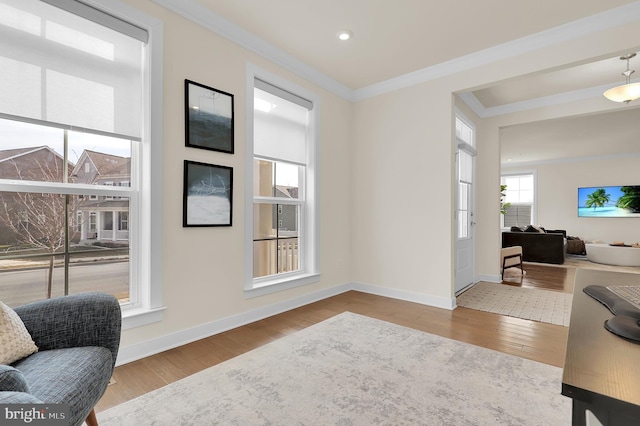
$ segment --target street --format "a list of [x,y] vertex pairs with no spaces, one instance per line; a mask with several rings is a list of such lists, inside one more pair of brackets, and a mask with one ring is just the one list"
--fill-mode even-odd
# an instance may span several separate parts
[[[129,261],[122,262],[107,262],[84,264],[71,264],[69,268],[69,294],[92,291],[100,291],[112,294],[120,299],[128,298],[129,288]],[[0,271],[0,300],[12,307],[47,298],[47,287],[48,267],[33,269],[4,270]],[[57,266],[54,270],[52,297],[64,295],[64,268]]]

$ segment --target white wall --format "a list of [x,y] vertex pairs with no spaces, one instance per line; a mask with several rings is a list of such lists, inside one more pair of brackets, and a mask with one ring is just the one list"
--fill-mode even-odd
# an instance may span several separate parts
[[[534,72],[609,55],[613,52],[632,50],[631,41],[640,39],[640,27],[633,23],[540,46],[478,61],[479,66],[465,71],[453,70],[447,75],[354,103],[348,102],[148,0],[122,0],[164,22],[164,104],[163,297],[166,310],[162,322],[124,331],[122,345],[124,351],[153,342],[166,345],[175,343],[178,335],[196,335],[210,324],[251,312],[267,312],[270,306],[286,307],[290,300],[326,294],[348,282],[360,283],[383,294],[445,307],[453,301],[453,93]],[[245,78],[247,61],[317,93],[321,98],[320,139],[320,264],[322,276],[318,283],[248,300],[243,295],[243,216],[248,206],[244,205],[242,194],[251,188],[244,180]],[[186,159],[225,165],[234,167],[234,193],[233,228],[182,228],[182,161]],[[510,117],[498,120],[483,120],[478,126],[478,175],[477,230],[478,274],[497,274],[499,245],[499,127],[527,120]],[[185,78],[235,94],[235,155],[230,155],[184,147],[183,82]],[[420,55],[429,47],[419,46]],[[539,116],[554,115],[543,110]]]
[[[208,324],[251,311],[256,312],[274,305],[285,306],[287,301],[336,287],[349,282],[350,236],[350,176],[351,150],[349,141],[352,106],[349,102],[317,87],[227,40],[147,0],[125,0],[129,4],[164,22],[164,118],[163,259],[162,263],[164,318],[161,322],[124,331],[121,352],[127,355],[133,347],[144,352],[145,342],[155,342],[154,347],[173,344],[181,339],[180,333],[194,336],[206,330]],[[246,209],[243,194],[251,189],[251,183],[245,182],[245,88],[247,62],[280,76],[319,95],[321,99],[319,163],[325,172],[319,176],[321,238],[320,243],[320,262],[322,275],[319,283],[246,300],[243,290],[244,216]],[[183,163],[185,159],[229,166],[234,168],[233,226],[212,228],[182,228],[182,213]],[[233,94],[235,103],[235,151],[233,155],[184,147],[184,100],[183,87],[185,78]]]
[[[599,240],[609,243],[615,241],[640,242],[640,225],[638,218],[595,218],[577,217],[577,188],[581,187],[626,185],[640,183],[640,157],[634,157],[607,159],[595,159],[588,161],[574,161],[539,165],[534,167],[537,177],[537,223],[549,229],[565,229],[568,235],[580,237],[585,240]],[[519,170],[516,168],[507,168],[509,172]],[[525,169],[532,170],[532,166]]]

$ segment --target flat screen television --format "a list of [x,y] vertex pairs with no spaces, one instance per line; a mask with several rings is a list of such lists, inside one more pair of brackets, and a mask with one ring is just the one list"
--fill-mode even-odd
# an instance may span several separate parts
[[578,188],[578,217],[640,217],[640,185],[634,186],[611,186],[589,187]]

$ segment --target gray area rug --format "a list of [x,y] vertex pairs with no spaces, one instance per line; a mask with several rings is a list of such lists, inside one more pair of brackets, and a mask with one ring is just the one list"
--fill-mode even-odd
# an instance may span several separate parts
[[571,423],[571,400],[560,394],[562,370],[558,368],[351,313],[344,313],[157,390],[98,414],[101,426],[119,425],[393,425],[566,425]]
[[455,298],[457,306],[525,319],[565,326],[569,326],[572,298],[571,294],[554,291],[509,286],[509,285],[481,281]]

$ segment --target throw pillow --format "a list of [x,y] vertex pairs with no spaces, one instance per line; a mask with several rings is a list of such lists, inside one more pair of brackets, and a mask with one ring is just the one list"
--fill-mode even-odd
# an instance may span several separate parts
[[529,225],[525,228],[524,232],[530,232],[539,233],[539,230],[535,227],[533,225]]
[[586,255],[586,247],[584,242],[580,238],[572,237],[571,239],[567,238],[566,253],[569,254]]
[[37,347],[21,319],[16,312],[4,303],[0,301],[0,364],[10,364],[29,355],[38,351]]
[[512,226],[510,229],[511,232],[523,232],[523,229],[519,227],[515,226]]

